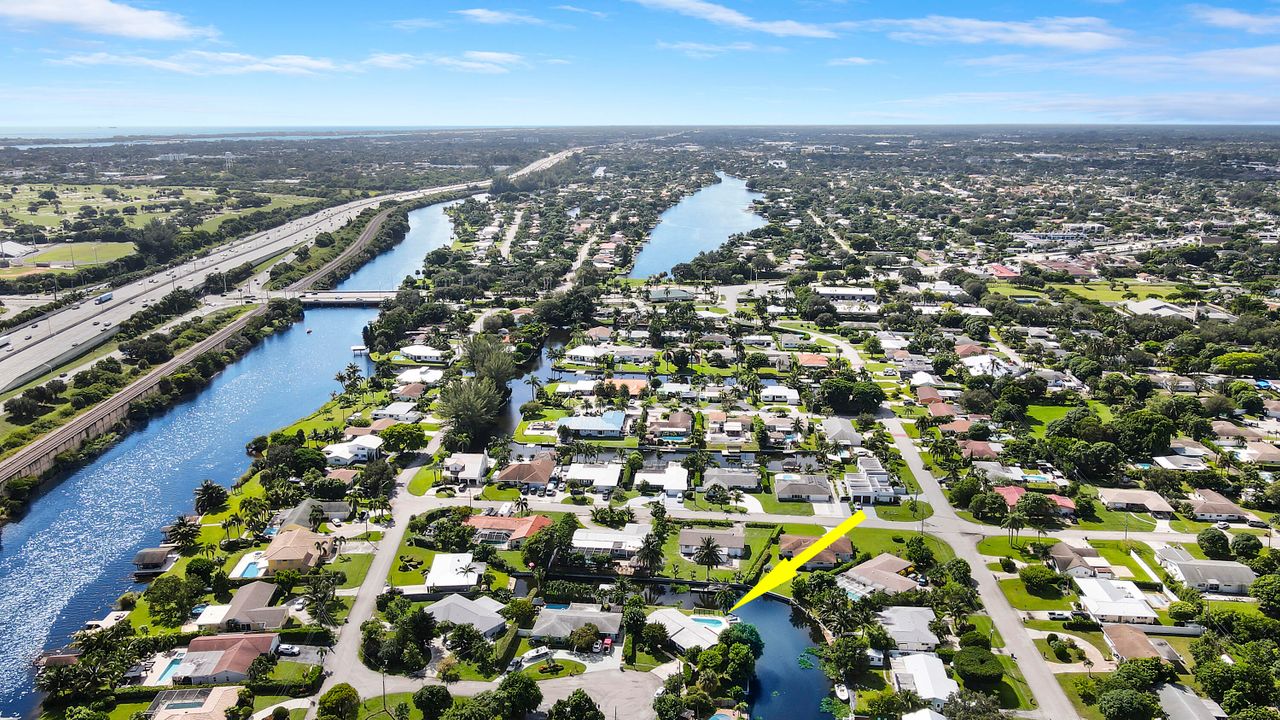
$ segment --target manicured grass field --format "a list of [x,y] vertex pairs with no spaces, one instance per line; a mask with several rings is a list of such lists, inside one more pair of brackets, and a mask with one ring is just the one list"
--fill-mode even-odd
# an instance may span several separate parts
[[1075,597],[1073,593],[1061,593],[1042,595],[1033,595],[1019,578],[1011,578],[998,581],[1002,591],[1013,607],[1022,610],[1034,611],[1049,610],[1069,610]]
[[[435,552],[428,549],[409,545],[410,536],[407,534],[397,550],[397,558],[393,562],[388,581],[394,586],[419,585],[425,583],[425,575],[430,569]],[[421,560],[421,565],[415,569],[403,568],[399,559],[403,557]]]
[[76,243],[60,243],[22,259],[24,263],[30,265],[38,262],[67,263],[74,261],[76,266],[106,263],[132,254],[136,249],[132,242],[78,242]]
[[1118,283],[1114,289],[1106,282],[1095,282],[1084,284],[1056,284],[1052,286],[1087,299],[1102,302],[1118,302],[1124,300],[1126,294],[1131,293],[1136,294],[1138,300],[1154,297],[1162,298],[1176,292],[1177,288],[1171,284],[1150,284],[1137,282],[1123,283]]
[[917,512],[913,515],[906,502],[898,505],[880,505],[875,507],[875,512],[878,518],[888,521],[909,522],[918,522],[922,519],[926,519],[932,516],[933,510],[930,504],[919,500],[917,504]]
[[1088,642],[1100,651],[1105,658],[1111,658],[1111,651],[1102,632],[1098,631],[1065,630],[1062,622],[1045,620],[1029,620],[1024,623],[1027,628],[1056,633],[1060,635],[1067,634],[1077,637]]
[[812,504],[805,502],[780,501],[772,492],[766,491],[758,493],[753,493],[751,496],[759,500],[764,511],[769,514],[806,516],[812,516],[814,513]]
[[344,572],[347,580],[339,587],[346,589],[360,587],[367,576],[373,557],[373,553],[359,553],[357,554],[346,554],[340,555],[327,565],[326,569]]
[[439,480],[440,474],[439,468],[424,466],[417,470],[414,476],[410,481],[407,488],[409,493],[416,496],[421,496],[425,494],[433,484]]
[[[749,549],[747,556],[738,560],[736,568],[726,564],[711,569],[711,578],[721,580],[733,580],[735,572],[746,569],[760,553],[773,551],[767,544],[771,530],[763,528],[745,528],[746,543]],[[673,563],[680,578],[704,579],[707,575],[707,569],[691,561],[681,554],[679,548],[679,533],[674,532],[668,537],[664,546],[665,566],[662,571],[663,574],[671,573]]]
[[974,614],[967,617],[968,621],[975,626],[976,631],[985,636],[990,637],[993,648],[1000,648],[1004,647],[1004,641],[999,631],[995,627],[989,615]]

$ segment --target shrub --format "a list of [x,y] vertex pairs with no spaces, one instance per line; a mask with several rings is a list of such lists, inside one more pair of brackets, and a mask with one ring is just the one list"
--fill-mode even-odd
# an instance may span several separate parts
[[952,663],[953,667],[966,684],[993,685],[1003,677],[1004,671],[999,659],[988,649],[977,647],[965,647],[957,652]]
[[976,630],[972,630],[964,633],[959,639],[959,644],[961,648],[972,647],[977,647],[990,650],[991,644],[990,638]]

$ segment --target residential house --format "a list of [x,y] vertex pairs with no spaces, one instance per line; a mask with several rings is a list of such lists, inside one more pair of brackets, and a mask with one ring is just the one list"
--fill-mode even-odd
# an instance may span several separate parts
[[410,383],[408,384],[400,385],[392,389],[391,396],[394,400],[402,402],[415,403],[424,396],[427,390],[427,386],[422,383]]
[[486,453],[454,453],[447,457],[441,465],[441,472],[448,481],[455,483],[464,483],[471,487],[483,485],[488,473],[490,461]]
[[470,515],[464,524],[477,529],[476,541],[495,546],[503,550],[518,549],[531,537],[544,528],[553,524],[549,517],[533,514],[522,517],[512,517],[481,515]]
[[[1025,487],[1009,485],[1011,486],[998,486],[991,489],[1003,497],[1008,507],[1013,508],[1028,491]],[[1074,516],[1076,509],[1076,505],[1074,501],[1064,496],[1056,494],[1045,494],[1054,504],[1057,513],[1061,516]]]
[[1156,561],[1175,579],[1202,592],[1221,594],[1246,594],[1257,576],[1251,568],[1236,561],[1220,560],[1200,560],[1195,558],[1183,548],[1171,545],[1156,550]]
[[762,403],[781,403],[789,405],[798,405],[800,402],[800,396],[797,390],[783,385],[770,385],[762,388],[760,394],[760,399]]
[[574,551],[590,556],[603,556],[615,559],[631,559],[640,548],[646,535],[650,533],[650,525],[642,523],[630,523],[620,529],[600,528],[577,529],[574,533],[571,545]]
[[936,655],[914,653],[893,658],[891,675],[894,688],[900,692],[912,691],[927,703],[932,710],[939,711],[950,697],[959,691],[959,685],[948,676],[945,666]]
[[571,486],[580,487],[591,487],[597,490],[612,490],[618,486],[624,467],[621,463],[614,462],[602,463],[582,463],[576,462],[571,464],[563,474],[564,481]]
[[[821,550],[799,567],[802,571],[829,570],[853,560],[854,552],[851,540],[842,536]],[[779,559],[791,559],[812,545],[819,538],[799,535],[784,534],[779,537],[778,544]]]
[[318,509],[317,517],[323,522],[328,522],[345,519],[351,515],[351,506],[345,501],[322,501],[311,498],[307,498],[283,514],[279,527],[283,530],[300,528],[313,530],[311,521],[313,510]]
[[262,560],[266,563],[266,575],[272,575],[283,570],[295,570],[301,572],[306,572],[319,566],[331,553],[333,548],[332,539],[304,528],[296,528],[281,531],[274,536],[268,546],[263,552]]
[[601,638],[619,639],[621,631],[622,613],[603,610],[597,605],[574,603],[565,608],[543,608],[538,614],[531,632],[531,637],[549,643],[564,643],[572,632],[587,625],[592,625],[599,631]]
[[623,437],[626,417],[625,413],[620,410],[610,410],[596,416],[590,415],[578,415],[561,418],[557,421],[557,429],[565,428],[568,433],[575,436],[585,438],[605,438],[614,439]]
[[429,592],[465,592],[473,589],[479,584],[488,564],[474,561],[473,553],[438,553],[432,557],[432,564],[425,578],[425,584]]
[[659,440],[678,442],[686,441],[692,433],[694,425],[694,417],[685,411],[676,411],[668,414],[665,418],[648,423],[648,431],[651,436]]
[[1158,687],[1157,692],[1161,708],[1167,720],[1226,720],[1229,716],[1220,705],[1210,699],[1199,697],[1190,687],[1177,683],[1167,683]]
[[142,714],[147,720],[224,720],[228,712],[237,705],[241,688],[236,686],[222,686],[210,688],[169,690],[159,692]]
[[1101,556],[1097,549],[1090,547],[1080,547],[1061,542],[1057,542],[1049,550],[1048,565],[1058,572],[1075,578],[1088,577],[1114,578],[1114,572],[1109,562]]
[[877,614],[879,622],[897,644],[897,649],[904,652],[930,652],[938,647],[940,640],[929,627],[937,619],[934,611],[928,607],[900,606],[889,606]]
[[222,618],[221,627],[226,630],[244,631],[280,630],[289,620],[289,609],[283,606],[271,606],[278,587],[270,582],[254,581],[242,587],[236,591]]
[[883,553],[844,572],[837,578],[837,582],[854,600],[880,590],[891,595],[920,587],[917,581],[903,575],[913,567],[909,561],[887,553]]
[[189,643],[186,653],[171,675],[172,684],[201,684],[244,683],[248,678],[249,667],[258,656],[274,653],[280,645],[276,634],[247,634],[235,633],[196,637]]
[[1280,465],[1280,450],[1270,442],[1262,441],[1247,441],[1242,449],[1235,453],[1240,460],[1263,466],[1273,466]]
[[555,455],[543,451],[530,460],[510,464],[495,475],[495,481],[502,483],[513,483],[538,487],[544,487],[548,483],[557,467]]
[[774,489],[776,497],[782,501],[798,501],[822,503],[831,502],[832,498],[830,484],[825,476],[804,474],[786,473],[778,473],[774,478]]
[[735,559],[744,557],[749,553],[749,549],[746,543],[744,530],[740,528],[729,530],[715,530],[699,528],[685,528],[680,531],[678,538],[679,549],[682,555],[691,556],[697,552],[706,539],[714,540],[721,550],[722,558]]
[[851,421],[846,418],[836,417],[828,417],[823,420],[821,424],[822,431],[828,442],[841,447],[861,447],[863,439],[862,434],[855,430]]
[[1243,522],[1249,518],[1241,508],[1224,496],[1214,490],[1206,489],[1195,489],[1192,498],[1192,512],[1195,520],[1214,522],[1220,521],[1237,522]]
[[380,457],[383,441],[380,437],[371,434],[353,438],[349,441],[327,445],[322,450],[329,465],[338,466],[344,466],[367,463]]
[[1131,581],[1125,581],[1095,578],[1076,578],[1075,583],[1080,588],[1081,606],[1098,622],[1111,623],[1158,624],[1158,617],[1148,604],[1141,590]]
[[450,354],[449,350],[443,350],[428,346],[418,344],[400,348],[400,355],[412,362],[427,364],[445,365],[449,364]]
[[492,598],[482,595],[472,599],[460,594],[451,594],[425,608],[425,612],[430,613],[437,623],[449,623],[453,625],[470,625],[491,640],[501,634],[507,627],[505,618],[499,612],[506,606]]
[[760,477],[757,471],[738,468],[727,468],[713,467],[705,470],[702,475],[700,488],[704,491],[713,486],[718,486],[728,490],[740,490],[750,492],[758,491],[760,487]]
[[1240,426],[1225,420],[1211,421],[1211,427],[1219,445],[1233,447],[1243,447],[1247,442],[1261,441],[1265,438],[1260,432],[1249,427]]
[[679,497],[689,488],[689,471],[678,462],[668,462],[666,466],[658,469],[644,469],[635,473],[634,480],[634,485],[638,487],[650,486],[662,488],[667,497]]
[[859,456],[857,462],[858,471],[843,474],[841,499],[851,503],[874,504],[882,503],[895,504],[899,502],[899,490],[906,489],[894,486],[891,476],[883,467],[878,459],[873,456]]
[[416,409],[416,405],[412,402],[401,401],[391,403],[384,407],[372,411],[370,415],[371,419],[389,419],[401,423],[416,423],[422,419],[423,414]]
[[1173,507],[1162,497],[1153,491],[1127,488],[1098,488],[1099,499],[1107,509],[1136,512],[1149,512],[1156,517],[1169,518],[1173,516]]
[[1109,624],[1102,627],[1105,641],[1117,658],[1121,660],[1127,660],[1149,658],[1161,658],[1161,654],[1143,631],[1131,625],[1123,624]]

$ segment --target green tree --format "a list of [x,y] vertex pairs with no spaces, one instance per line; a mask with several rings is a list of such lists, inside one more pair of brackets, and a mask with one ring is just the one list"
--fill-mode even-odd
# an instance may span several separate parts
[[413,704],[422,714],[424,720],[438,720],[453,706],[453,698],[445,687],[438,685],[425,685],[414,692],[412,698]]
[[228,492],[226,488],[206,478],[194,492],[195,496],[195,511],[202,515],[215,513],[225,508],[228,497]]
[[397,453],[421,449],[427,445],[422,425],[414,423],[399,423],[383,430],[379,435],[384,442],[384,447],[390,452]]
[[495,426],[503,401],[503,397],[492,380],[485,377],[468,377],[453,382],[446,386],[441,395],[437,414],[448,421],[451,431],[469,439],[480,438]]
[[973,646],[960,649],[955,655],[951,666],[967,685],[974,685],[991,686],[1000,681],[1004,673],[1003,667],[998,659],[989,649]]
[[546,720],[605,720],[605,715],[585,691],[581,689],[575,689],[567,698],[560,700],[553,704]]
[[1263,612],[1274,617],[1280,614],[1280,575],[1271,574],[1258,577],[1250,587],[1249,594],[1258,601],[1259,607]]
[[1227,535],[1218,529],[1210,527],[1200,531],[1197,535],[1197,543],[1207,558],[1218,560],[1228,559],[1231,555],[1230,544]]
[[569,646],[580,652],[584,652],[591,649],[594,644],[599,638],[600,631],[598,627],[591,623],[587,623],[573,630],[567,638]]
[[693,558],[694,562],[706,568],[706,576],[708,580],[712,568],[719,565],[723,561],[722,550],[715,538],[710,536],[704,536],[701,541],[699,547],[694,551]]
[[1254,558],[1260,553],[1263,547],[1261,542],[1255,535],[1244,533],[1238,533],[1230,540],[1230,550],[1234,555],[1243,560]]
[[1158,700],[1152,693],[1120,688],[1105,692],[1100,695],[1098,701],[1098,709],[1106,720],[1150,720],[1160,714],[1160,706]]
[[943,704],[942,713],[949,720],[1006,720],[1009,716],[1001,710],[997,697],[989,694],[969,689],[963,689],[953,695]]
[[1031,594],[1043,597],[1057,593],[1060,579],[1059,575],[1049,568],[1042,565],[1027,565],[1020,569],[1018,573],[1019,578]]
[[350,684],[341,683],[332,687],[319,698],[317,707],[318,715],[322,717],[331,717],[340,720],[355,720],[358,714],[361,702],[359,694]]

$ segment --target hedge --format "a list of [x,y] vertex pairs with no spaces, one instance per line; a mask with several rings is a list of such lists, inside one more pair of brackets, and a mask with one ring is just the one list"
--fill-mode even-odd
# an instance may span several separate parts
[[332,645],[335,639],[332,629],[317,625],[309,625],[300,627],[283,629],[278,632],[280,642],[290,644],[325,645]]

